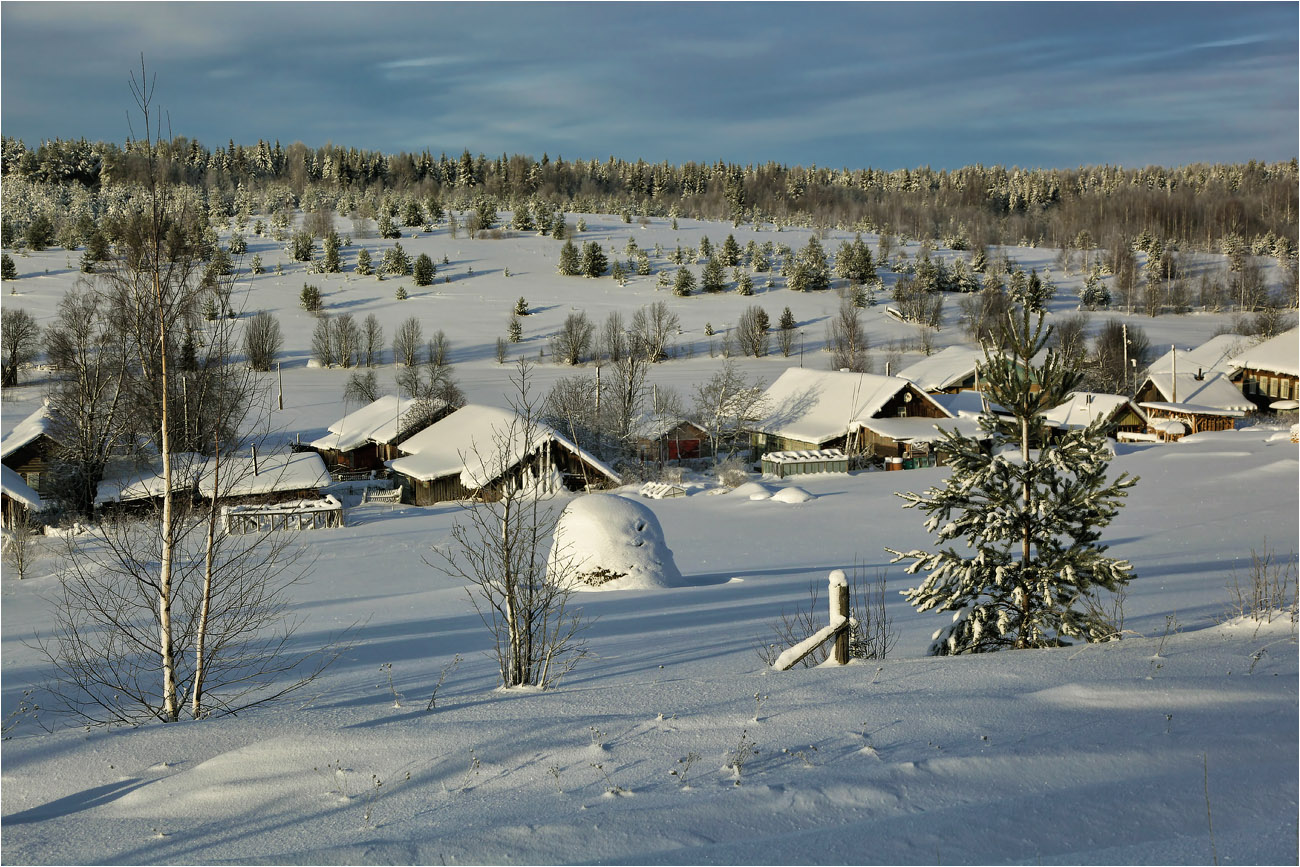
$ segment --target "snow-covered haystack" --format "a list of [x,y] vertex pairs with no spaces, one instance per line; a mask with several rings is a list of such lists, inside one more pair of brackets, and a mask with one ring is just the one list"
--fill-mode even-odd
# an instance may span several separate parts
[[575,590],[597,590],[648,589],[681,585],[682,580],[656,515],[643,504],[617,495],[607,494],[591,494],[574,499],[559,517],[548,567],[555,570],[559,561],[567,561],[576,577]]
[[771,500],[789,504],[798,504],[808,502],[816,498],[812,494],[800,487],[796,486],[790,486],[783,489],[772,495]]

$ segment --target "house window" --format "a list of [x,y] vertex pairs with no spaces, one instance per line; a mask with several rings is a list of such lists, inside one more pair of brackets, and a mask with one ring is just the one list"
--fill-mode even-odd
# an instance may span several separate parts
[[1281,399],[1290,399],[1292,395],[1291,392],[1291,380],[1287,379],[1281,379],[1279,386],[1279,395]]
[[1275,398],[1278,396],[1278,377],[1273,377],[1271,376],[1267,378],[1268,392],[1270,397]]

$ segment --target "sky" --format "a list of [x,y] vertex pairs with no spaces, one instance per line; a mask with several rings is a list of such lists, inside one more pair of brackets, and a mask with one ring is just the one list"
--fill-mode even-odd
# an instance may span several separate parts
[[34,144],[49,137],[123,141],[130,135],[130,77],[144,57],[172,131],[211,146],[262,139],[399,152],[512,154],[680,162],[778,163],[852,168],[957,167],[977,163],[1037,168],[1288,160],[1297,155],[1300,6],[1295,3],[311,3],[58,3],[5,1],[0,7],[0,133]]

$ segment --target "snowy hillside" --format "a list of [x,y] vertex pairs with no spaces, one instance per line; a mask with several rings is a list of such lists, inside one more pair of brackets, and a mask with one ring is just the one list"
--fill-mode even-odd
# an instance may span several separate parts
[[[49,734],[22,713],[26,690],[50,673],[29,642],[50,631],[60,558],[49,552],[22,583],[6,573],[0,587],[3,741],[0,809],[5,863],[1295,863],[1297,852],[1297,625],[1227,619],[1233,573],[1243,578],[1253,549],[1294,557],[1299,519],[1297,449],[1284,427],[1255,427],[1158,446],[1119,446],[1113,469],[1142,477],[1103,541],[1136,568],[1124,607],[1126,638],[1112,644],[938,659],[923,654],[943,615],[917,614],[896,592],[913,585],[882,549],[926,545],[921,519],[893,494],[937,484],[945,469],[798,477],[797,484],[764,478],[765,499],[697,477],[684,498],[636,501],[653,512],[681,579],[579,596],[592,654],[552,691],[499,691],[490,639],[459,582],[428,565],[431,548],[447,545],[461,507],[365,505],[346,493],[348,527],[300,534],[314,563],[291,608],[304,621],[294,644],[309,649],[354,623],[355,644],[315,684],[286,703],[219,720],[86,731],[36,712]],[[500,240],[451,239],[442,232],[401,242],[408,253],[448,259],[434,287],[371,277],[344,275],[305,275],[271,241],[249,240],[270,270],[247,285],[246,309],[275,311],[285,330],[285,409],[273,418],[280,442],[314,440],[349,409],[339,400],[348,372],[307,367],[313,318],[296,304],[304,280],[322,287],[327,311],[379,316],[389,338],[408,315],[448,334],[456,377],[471,401],[502,405],[509,394],[494,346],[519,295],[534,309],[513,352],[535,358],[568,313],[583,309],[594,322],[663,299],[682,317],[679,357],[654,366],[652,381],[687,395],[718,368],[704,324],[721,333],[750,304],[762,305],[774,322],[787,304],[801,323],[804,366],[826,369],[825,323],[840,301],[834,292],[802,294],[756,285],[756,294],[675,298],[651,277],[584,279],[555,274],[559,243],[527,234]],[[829,571],[885,571],[897,644],[886,660],[774,673],[755,650],[774,639],[769,624],[806,603],[811,582],[824,602]],[[625,225],[616,217],[588,217],[584,236],[621,250],[631,234],[643,249],[754,238],[801,247],[809,233],[698,223]],[[16,258],[21,278],[3,298],[48,322],[76,276],[76,257],[57,251]],[[884,315],[882,302],[864,317],[877,370],[919,360],[915,329]],[[1154,346],[1201,344],[1228,315],[1122,317],[1145,328]],[[44,386],[39,370],[4,397],[4,433],[38,405]],[[791,357],[745,358],[745,374],[769,382],[799,361],[799,340]],[[596,371],[551,364],[549,347],[535,375],[541,393],[558,377]],[[1071,310],[1081,277],[1056,275],[1055,313]],[[953,300],[934,348],[963,343]],[[1050,267],[1055,250],[1011,250],[1025,269]],[[394,392],[391,362],[379,380]],[[374,255],[393,242],[366,239]],[[822,241],[832,253],[843,234]]]

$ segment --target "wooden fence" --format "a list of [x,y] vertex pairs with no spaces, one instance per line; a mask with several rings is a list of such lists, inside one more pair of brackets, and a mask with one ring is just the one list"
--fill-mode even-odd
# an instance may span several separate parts
[[831,658],[840,666],[849,662],[849,623],[850,607],[848,582],[843,570],[833,570],[829,576],[829,621],[828,625],[800,643],[782,652],[771,666],[778,671],[789,670],[827,641],[833,638],[835,643]]

